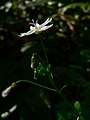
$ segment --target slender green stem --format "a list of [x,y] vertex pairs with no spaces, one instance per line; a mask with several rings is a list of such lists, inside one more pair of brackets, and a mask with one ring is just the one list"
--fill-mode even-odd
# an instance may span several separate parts
[[[54,88],[55,88],[56,92],[61,96],[61,90],[58,90],[58,89],[54,82],[53,75],[50,71],[49,69],[48,73],[49,71],[48,76],[49,76],[49,80]],[[41,35],[39,35],[41,42],[44,52],[46,58],[47,64],[48,66],[49,64],[46,52],[43,42],[40,36]],[[65,102],[67,102],[64,98],[63,96],[62,96]]]
[[[60,94],[60,93],[57,88],[53,81],[54,80],[50,78],[53,78],[53,76],[51,72],[49,70],[49,77],[50,79],[49,79],[51,83],[58,93]],[[39,34],[40,39],[44,52],[46,58],[47,64],[48,66],[49,64],[49,63],[46,52],[43,42],[40,35]]]
[[55,88],[57,93],[60,94],[60,92],[56,86],[54,82],[53,75],[50,71],[49,73],[48,77],[49,75],[49,80],[54,88]]
[[55,84],[54,82],[53,75],[50,71],[49,75],[49,79],[52,85],[55,89],[56,91],[59,95],[64,101],[68,106],[70,106],[73,111],[74,111],[74,109],[72,105],[68,102],[62,94],[62,92],[61,94],[62,89],[66,87],[66,85],[59,90]]
[[[61,94],[60,93],[60,92],[57,88],[53,81],[53,76],[51,72],[50,71],[49,69],[49,75],[48,73],[49,79],[54,88],[56,89],[57,93]],[[49,63],[46,52],[43,42],[40,35],[39,34],[40,39],[44,52],[46,58],[47,64],[48,66],[49,64]]]
[[43,44],[43,42],[40,35],[39,34],[40,39],[44,52],[46,58],[47,66],[49,64],[46,52],[45,48]]
[[17,81],[13,84],[15,84],[15,87],[18,83],[23,82],[29,83],[37,86],[48,90],[56,92],[56,90],[42,85],[28,80],[21,80]]
[[[64,101],[64,102],[72,108],[72,110],[74,110],[73,106],[68,102],[62,94],[61,91],[63,88],[61,88],[61,90],[58,89],[54,82],[53,75],[50,71],[50,69],[48,72],[49,80],[54,88],[55,88],[56,91],[59,95]],[[44,52],[46,58],[47,64],[48,66],[49,64],[46,52],[45,48],[43,44],[43,41],[41,40],[41,36],[40,38],[41,42]],[[64,85],[64,87],[65,87],[65,86]]]

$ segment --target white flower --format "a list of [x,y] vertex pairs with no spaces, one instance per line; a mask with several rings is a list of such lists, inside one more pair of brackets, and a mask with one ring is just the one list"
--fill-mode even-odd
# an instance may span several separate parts
[[21,37],[30,35],[34,33],[38,34],[39,33],[42,31],[44,31],[48,29],[53,26],[53,24],[49,25],[46,25],[52,21],[52,18],[48,18],[43,24],[39,25],[36,20],[36,22],[35,23],[33,19],[33,23],[30,24],[34,26],[30,26],[30,30],[29,31],[25,33],[22,33],[18,36]]

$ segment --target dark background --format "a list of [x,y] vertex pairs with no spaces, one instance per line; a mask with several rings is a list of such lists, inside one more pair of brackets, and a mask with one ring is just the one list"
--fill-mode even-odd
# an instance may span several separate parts
[[[48,58],[49,62],[51,65],[51,70],[53,74],[56,86],[60,89],[65,85],[67,85],[62,91],[63,96],[69,104],[65,103],[62,97],[61,97],[55,92],[44,89],[34,85],[23,82],[18,84],[10,93],[7,97],[4,98],[0,95],[0,114],[8,111],[12,106],[17,105],[17,109],[6,118],[6,120],[64,120],[76,120],[78,116],[78,112],[73,112],[70,106],[71,105],[73,106],[76,101],[80,101],[79,102],[81,106],[81,111],[80,120],[90,120],[90,34],[90,4],[89,0],[50,0],[52,1],[46,0],[0,0],[0,93],[14,82],[21,80],[28,80],[53,88],[47,77],[40,76],[37,80],[34,80],[33,74],[33,70],[31,68],[31,58],[33,53],[38,53],[45,62],[45,58],[42,46],[38,35],[34,34],[23,38],[19,38],[18,34],[29,31],[30,23],[32,19],[37,20],[40,24],[44,22],[48,17],[52,18],[53,27],[41,33],[41,38],[44,44]],[[25,50],[28,46],[29,48]],[[4,119],[0,117],[1,120]]]

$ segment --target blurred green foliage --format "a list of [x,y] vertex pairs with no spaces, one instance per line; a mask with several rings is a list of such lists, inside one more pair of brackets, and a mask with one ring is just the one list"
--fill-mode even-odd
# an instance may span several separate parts
[[[62,1],[56,0],[31,0],[33,1],[27,0],[0,0],[0,93],[14,82],[21,80],[29,80],[48,87],[53,88],[53,87],[48,79],[47,75],[42,75],[45,70],[42,64],[37,67],[40,68],[41,72],[38,69],[39,75],[37,80],[34,79],[34,72],[31,68],[31,58],[33,53],[38,53],[43,61],[46,62],[42,46],[38,35],[33,34],[33,35],[21,38],[19,38],[18,34],[28,31],[30,26],[30,21],[31,23],[33,18],[36,22],[37,19],[39,23],[43,23],[48,17],[53,17],[52,24],[53,22],[53,27],[46,31],[41,34],[41,38],[44,44],[48,58],[54,78],[55,85],[60,89],[65,85],[67,86],[61,91],[63,96],[68,102],[70,104],[66,104],[62,97],[55,92],[47,90],[37,86],[23,82],[18,84],[10,93],[6,98],[0,97],[0,115],[8,111],[13,105],[17,104],[17,109],[6,118],[6,120],[36,120],[34,119],[41,120],[90,120],[90,34],[90,0],[60,0]],[[77,110],[73,111],[70,106],[77,108],[75,104],[77,100],[80,107],[79,113]],[[0,117],[0,120],[4,119]]]

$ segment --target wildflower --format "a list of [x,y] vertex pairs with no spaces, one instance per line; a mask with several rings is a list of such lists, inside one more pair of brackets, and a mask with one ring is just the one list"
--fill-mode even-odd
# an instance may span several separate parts
[[5,118],[8,117],[9,113],[10,112],[5,112],[1,114],[1,118]]
[[2,97],[5,97],[9,94],[13,87],[15,87],[15,83],[12,84],[12,85],[7,88],[3,91],[2,92]]
[[30,30],[29,31],[25,33],[22,33],[18,36],[21,37],[30,35],[34,33],[38,34],[39,33],[42,31],[44,31],[48,29],[53,26],[53,24],[49,25],[46,25],[52,21],[52,18],[48,18],[43,24],[39,25],[37,21],[35,23],[33,19],[33,23],[29,23],[34,26],[30,26]]
[[18,105],[14,105],[13,107],[9,109],[10,114],[11,113],[16,110],[17,106]]

